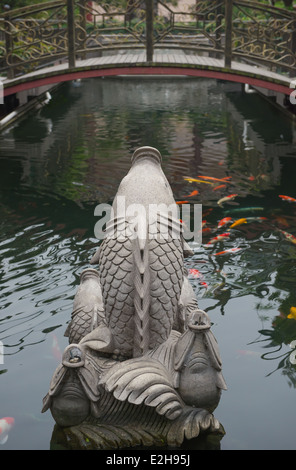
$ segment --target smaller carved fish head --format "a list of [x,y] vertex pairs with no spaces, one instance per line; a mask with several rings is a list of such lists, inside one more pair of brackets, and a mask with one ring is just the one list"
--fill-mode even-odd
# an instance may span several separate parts
[[81,367],[84,365],[85,361],[85,355],[83,349],[78,344],[72,343],[65,348],[62,359],[62,364],[65,366],[70,368]]
[[175,366],[179,371],[179,383],[178,390],[182,398],[187,405],[205,409],[211,412],[216,408],[219,402],[221,394],[221,390],[227,388],[221,371],[221,362],[217,346],[216,341],[210,330],[211,323],[207,314],[201,310],[197,309],[192,315],[188,325],[189,328],[186,333],[181,336],[176,346],[176,359]]
[[205,409],[212,413],[220,401],[221,391],[217,383],[218,379],[217,375],[219,373],[212,367],[206,350],[202,347],[202,343],[199,342],[198,349],[195,344],[195,351],[191,354],[184,364],[180,372],[179,385],[178,391],[186,404],[192,406]]

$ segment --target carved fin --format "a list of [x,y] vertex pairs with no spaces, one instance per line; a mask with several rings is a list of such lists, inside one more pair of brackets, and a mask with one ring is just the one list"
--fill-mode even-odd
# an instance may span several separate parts
[[[136,357],[143,355],[148,350],[150,337],[149,328],[150,310],[150,275],[149,258],[148,235],[147,228],[144,237],[140,237],[136,236],[133,241],[134,249],[133,253],[134,259],[134,326],[135,330],[134,335],[134,339],[133,356]],[[146,224],[146,219],[139,219],[139,224]],[[138,227],[138,233],[141,233],[143,227]]]
[[174,419],[181,414],[183,407],[183,403],[177,392],[175,391],[166,368],[158,361],[152,358],[146,356],[140,358],[132,359],[116,365],[102,374],[99,384],[105,388],[108,392],[112,393],[117,400],[122,401],[127,401],[133,404],[139,405],[144,403],[148,406],[155,408],[157,413],[165,416],[169,419]]
[[97,351],[113,353],[113,339],[110,331],[108,327],[103,324],[101,324],[85,336],[82,339],[79,344],[89,347],[89,348]]
[[175,355],[174,366],[175,370],[179,370],[181,367],[189,350],[190,350],[194,341],[194,333],[188,329],[181,335],[176,344],[175,349]]
[[69,373],[67,369],[63,364],[59,364],[59,365],[55,371],[51,380],[49,391],[45,397],[43,398],[43,402],[42,413],[46,411],[50,408],[52,401],[52,396],[53,396],[57,395],[62,388],[64,381],[65,376]]
[[93,257],[91,258],[90,263],[92,265],[97,264],[99,263],[100,249],[99,247],[98,249]]
[[183,251],[184,257],[186,257],[193,256],[194,254],[193,250],[190,247],[187,242],[183,239]]
[[219,351],[217,342],[215,337],[212,332],[209,329],[205,334],[207,345],[207,347],[211,355],[212,362],[214,367],[221,372],[222,368],[222,364]]

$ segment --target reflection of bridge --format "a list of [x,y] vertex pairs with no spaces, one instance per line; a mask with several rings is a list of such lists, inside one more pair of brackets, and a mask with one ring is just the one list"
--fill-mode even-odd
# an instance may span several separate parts
[[49,2],[4,12],[0,18],[0,72],[7,75],[3,82],[5,95],[13,94],[23,90],[73,79],[101,76],[138,74],[183,75],[223,79],[261,87],[288,95],[292,91],[289,87],[296,65],[296,12],[244,0],[187,0],[185,8],[181,9],[161,0],[128,0],[121,2],[121,8],[115,0],[92,2],[81,0],[54,0]]

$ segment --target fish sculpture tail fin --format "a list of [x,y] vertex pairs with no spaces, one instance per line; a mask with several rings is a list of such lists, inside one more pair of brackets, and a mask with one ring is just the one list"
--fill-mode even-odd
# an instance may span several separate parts
[[[133,357],[137,357],[141,356],[147,352],[149,348],[150,336],[150,303],[151,299],[150,295],[151,275],[150,277],[149,255],[148,232],[145,230],[141,237],[135,235],[133,242],[134,274],[134,336]],[[139,223],[147,223],[143,221]]]

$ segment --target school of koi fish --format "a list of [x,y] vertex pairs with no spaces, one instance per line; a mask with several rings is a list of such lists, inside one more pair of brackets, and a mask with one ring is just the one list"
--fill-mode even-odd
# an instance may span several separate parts
[[[292,244],[296,245],[296,236],[286,230],[289,224],[283,215],[275,215],[271,218],[263,216],[250,216],[252,214],[264,211],[264,207],[242,207],[229,209],[225,209],[225,205],[232,204],[241,205],[237,202],[233,202],[240,194],[229,192],[230,194],[217,199],[217,207],[223,210],[225,216],[218,220],[216,224],[210,223],[204,217],[212,213],[214,206],[203,211],[202,229],[203,239],[202,245],[206,250],[210,250],[207,255],[218,257],[225,255],[233,255],[243,250],[243,248],[236,246],[231,248],[220,249],[214,252],[216,246],[223,248],[223,243],[230,238],[235,239],[236,231],[252,224],[265,222],[269,228],[279,235],[280,239],[286,240]],[[212,185],[212,191],[219,191],[231,188],[231,175],[224,178],[217,178],[210,176],[199,175],[196,177],[184,177],[184,180],[192,184],[199,185],[203,184]],[[176,203],[180,204],[184,204],[192,202],[198,203],[199,189],[194,189],[181,200]],[[200,285],[206,288],[210,286],[202,280],[204,276],[197,268],[191,268],[188,270],[190,277],[198,279]],[[279,198],[285,203],[296,204],[296,198],[286,195],[279,194]],[[291,307],[292,313],[287,317],[296,320],[296,307]],[[248,180],[253,181],[255,178],[251,175]],[[242,217],[243,213],[247,216]]]

